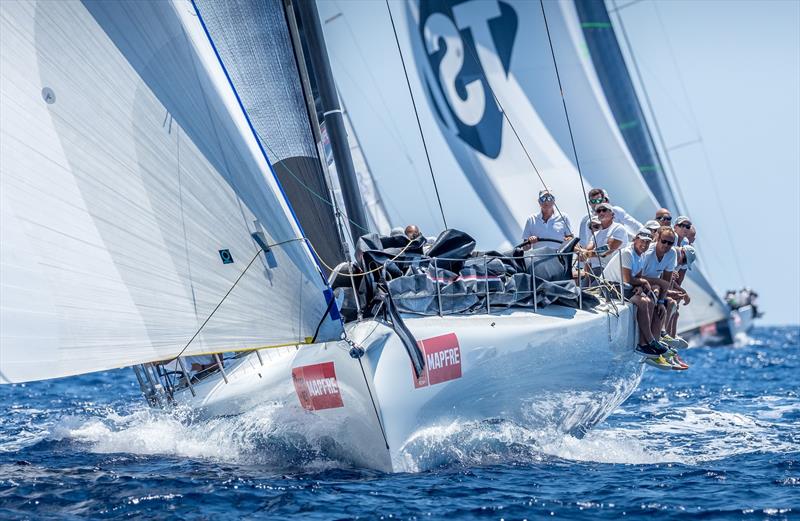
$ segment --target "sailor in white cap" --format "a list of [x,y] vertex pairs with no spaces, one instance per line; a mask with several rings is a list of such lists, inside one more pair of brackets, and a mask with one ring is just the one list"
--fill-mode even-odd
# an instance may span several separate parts
[[685,216],[679,216],[675,221],[674,226],[674,230],[677,237],[677,246],[683,246],[690,244],[688,236],[693,225],[689,217]]
[[538,201],[540,208],[540,212],[529,217],[526,222],[522,233],[521,242],[526,244],[527,249],[543,240],[554,247],[573,237],[572,227],[568,215],[564,213],[555,211],[555,196],[548,190],[539,191]]
[[[607,191],[601,188],[593,188],[587,193],[588,202],[594,212],[599,205],[605,203],[610,205],[614,214],[614,221],[621,224],[627,232],[629,238],[633,237],[637,230],[641,228],[642,224],[628,213],[624,208],[615,205],[611,205]],[[584,247],[588,246],[592,235],[589,228],[590,217],[585,215],[580,224],[580,245]]]
[[628,235],[624,227],[619,223],[614,221],[614,209],[609,203],[601,203],[596,206],[595,212],[600,222],[599,230],[593,231],[589,245],[584,248],[577,249],[583,258],[587,260],[590,267],[595,275],[599,276],[603,269],[607,265],[607,261],[613,253],[628,244]]
[[620,250],[620,260],[619,264],[615,262],[608,265],[603,272],[606,280],[621,284],[623,297],[634,304],[636,308],[637,323],[639,327],[639,341],[635,351],[653,360],[653,365],[661,365],[665,368],[673,369],[667,360],[660,357],[668,352],[668,346],[658,341],[659,330],[652,321],[655,311],[655,299],[649,282],[641,277],[643,255],[647,251],[652,239],[652,233],[645,227],[639,229],[632,242]]

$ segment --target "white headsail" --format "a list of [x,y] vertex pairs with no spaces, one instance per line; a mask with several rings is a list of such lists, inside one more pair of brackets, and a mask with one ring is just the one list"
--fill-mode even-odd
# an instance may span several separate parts
[[[33,380],[87,372],[186,355],[338,338],[342,323],[326,316],[325,284],[259,144],[191,2],[85,2],[1,2],[0,175],[2,252],[0,290],[0,383]],[[253,235],[259,233],[271,250],[265,255]]]

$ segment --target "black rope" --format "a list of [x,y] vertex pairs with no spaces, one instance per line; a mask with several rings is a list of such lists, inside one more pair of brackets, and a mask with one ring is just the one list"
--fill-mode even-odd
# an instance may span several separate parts
[[[482,67],[477,67],[484,80],[493,99],[499,108],[503,117],[511,129],[517,141],[520,145],[527,159],[545,190],[550,193],[550,190],[543,178],[519,134],[509,116],[493,89]],[[478,64],[479,60],[475,54],[471,46],[466,45],[464,46],[470,54],[471,58]],[[554,206],[557,214],[563,218],[563,214],[554,200]],[[564,222],[570,234],[575,235],[570,228],[568,221],[564,218]]]
[[359,356],[358,360],[361,371],[364,378],[365,383],[379,426],[382,436],[384,440],[386,449],[390,450],[389,444],[379,412],[376,403],[372,394],[370,386],[365,372],[361,358]]
[[415,116],[425,153],[427,162],[433,183],[437,199],[443,222],[445,228],[448,228],[440,196],[428,150],[420,120],[416,104],[400,44],[392,14],[391,8],[389,4],[389,0],[385,0],[391,23],[398,51],[401,61],[408,89],[414,110]]
[[571,143],[571,147],[573,152],[581,186],[584,196],[585,207],[590,221],[589,228],[591,232],[591,209],[589,205],[588,200],[585,196],[586,191],[573,134],[561,80],[550,32],[546,16],[543,0],[540,0],[540,4],[547,36],[559,89]]
[[[560,95],[571,142],[571,146],[575,160],[576,168],[578,172],[587,214],[588,222],[588,228],[592,236],[595,246],[597,246],[596,235],[591,226],[591,209],[586,195],[586,191],[576,147],[573,133],[566,103],[562,84],[555,54],[548,22],[546,16],[543,0],[539,0],[542,13],[552,59],[558,84]],[[601,278],[605,284],[605,277],[601,269]],[[604,266],[598,254],[598,260],[602,268]]]

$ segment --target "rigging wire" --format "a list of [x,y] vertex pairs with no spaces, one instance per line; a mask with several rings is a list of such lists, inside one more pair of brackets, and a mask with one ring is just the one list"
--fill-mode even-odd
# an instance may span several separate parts
[[397,48],[401,61],[409,93],[412,103],[418,128],[419,130],[429,169],[437,199],[443,222],[445,228],[448,228],[446,219],[441,200],[428,149],[415,101],[406,66],[405,61],[401,48],[397,32],[390,5],[389,0],[385,0],[386,5],[390,19]]
[[[493,89],[482,67],[477,67],[480,73],[483,78],[494,101],[497,105],[503,117],[508,124],[528,161],[536,174],[545,191],[552,193],[543,178],[540,172],[511,119]],[[465,44],[464,48],[469,52],[472,59],[477,63],[480,63],[471,46]],[[564,215],[561,211],[556,202],[554,202],[554,207],[559,216],[563,219]],[[575,235],[569,226],[568,220],[564,219],[564,221],[567,226],[569,232]]]
[[[688,206],[677,178],[676,170],[673,164],[662,132],[654,111],[653,105],[648,92],[645,86],[642,74],[627,32],[623,19],[622,14],[617,6],[617,0],[612,0],[612,4],[614,5],[622,36],[631,59],[635,73],[641,87],[647,109],[657,137],[662,149],[672,177],[672,182],[675,186],[680,204],[679,213],[683,213],[688,212]],[[646,130],[649,130],[646,125]]]
[[[191,337],[183,347],[178,354],[173,357],[162,362],[162,364],[170,363],[183,355],[183,354],[189,346],[201,332],[238,284],[262,252],[264,249],[259,247],[255,254],[250,260],[231,286]],[[267,245],[268,249],[293,242],[308,241],[303,237],[290,239]]]
[[725,207],[722,203],[714,171],[700,129],[688,92],[674,53],[671,43],[658,7],[657,3],[653,2],[654,9],[667,45],[666,46],[684,97],[695,132],[698,138],[697,141],[700,147],[714,194],[716,202],[722,216],[723,225],[739,279],[740,284],[744,286],[745,279],[737,253],[734,247],[734,243],[728,222],[730,222]]
[[[539,0],[547,36],[552,59],[556,75],[561,99],[570,138],[571,145],[580,182],[588,220],[588,228],[595,245],[597,244],[595,231],[591,228],[591,209],[589,205],[588,199],[585,195],[586,191],[572,129],[561,80],[553,44],[544,6],[543,0]],[[598,260],[602,268],[603,264],[598,254]],[[605,281],[604,273],[601,270],[601,278]]]
[[[565,99],[564,92],[556,59],[550,31],[545,11],[543,0],[539,0],[542,13],[552,59],[555,71],[564,113],[570,138],[570,142],[578,173],[582,191],[584,195],[584,201],[587,215],[591,221],[591,209],[587,198],[585,197],[586,191],[576,147],[570,119]],[[588,227],[591,231],[591,226]]]

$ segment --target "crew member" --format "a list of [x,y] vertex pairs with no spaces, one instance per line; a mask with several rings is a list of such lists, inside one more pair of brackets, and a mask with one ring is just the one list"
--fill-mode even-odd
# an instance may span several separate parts
[[[614,213],[614,220],[622,225],[628,234],[629,239],[633,237],[642,226],[640,222],[630,215],[626,210],[619,206],[611,205],[608,194],[603,188],[594,188],[587,193],[588,202],[594,213],[599,205],[605,203],[610,205]],[[589,228],[590,218],[587,214],[582,220],[580,226],[580,245],[585,247],[590,243],[591,237],[591,233]]]
[[[661,332],[660,340],[673,348],[687,347],[688,343],[680,337],[675,338],[667,334],[666,327],[676,307],[675,297],[688,299],[688,295],[680,286],[675,284],[672,279],[677,263],[677,253],[674,247],[676,238],[674,231],[669,226],[662,226],[656,235],[655,244],[651,246],[644,256],[643,262],[642,275],[651,285],[657,295],[656,310],[653,319]],[[682,365],[686,365],[673,352],[672,359],[677,361]]]
[[604,271],[604,278],[609,281],[621,283],[623,297],[633,303],[636,307],[637,322],[639,327],[639,340],[636,351],[658,363],[666,364],[670,370],[672,366],[664,359],[659,362],[659,357],[668,352],[668,347],[657,340],[658,329],[653,329],[652,319],[655,308],[655,300],[651,297],[652,289],[649,282],[641,277],[642,263],[643,257],[652,241],[652,233],[643,226],[635,236],[633,242],[620,250],[621,268],[615,263],[608,265]]
[[525,224],[522,235],[521,242],[526,244],[526,250],[541,241],[551,242],[551,245],[559,244],[573,237],[572,227],[568,215],[564,213],[555,211],[555,196],[547,190],[539,191],[538,201],[540,208],[540,212],[529,217]]
[[655,220],[662,226],[671,226],[672,221],[672,217],[671,212],[665,208],[661,208],[656,211]]
[[680,247],[685,246],[690,244],[688,236],[693,225],[689,217],[684,216],[680,216],[675,220],[674,231],[676,235],[676,246]]
[[582,259],[587,261],[592,272],[595,276],[599,276],[611,255],[616,251],[628,244],[628,236],[624,227],[619,223],[614,221],[614,209],[609,203],[601,203],[596,206],[596,214],[599,220],[600,226],[592,223],[598,230],[592,232],[592,239],[586,248],[576,248]]

